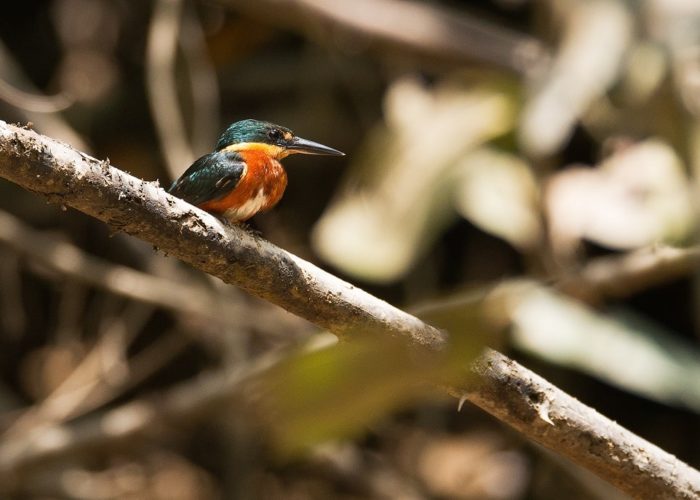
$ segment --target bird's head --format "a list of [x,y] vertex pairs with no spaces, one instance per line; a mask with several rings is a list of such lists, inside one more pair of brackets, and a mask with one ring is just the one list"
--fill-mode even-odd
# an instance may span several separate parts
[[220,137],[216,147],[216,151],[245,151],[256,150],[261,151],[276,159],[281,159],[291,154],[298,153],[307,154],[344,156],[342,152],[315,142],[298,137],[292,131],[287,128],[267,122],[249,119],[232,123]]

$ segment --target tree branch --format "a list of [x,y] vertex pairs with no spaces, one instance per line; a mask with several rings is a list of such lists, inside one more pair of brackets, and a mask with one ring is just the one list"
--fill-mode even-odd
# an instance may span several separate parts
[[196,158],[187,136],[185,121],[178,96],[178,81],[175,68],[176,64],[178,41],[181,35],[182,15],[184,4],[183,0],[159,0],[154,3],[154,11],[150,26],[147,47],[146,80],[151,111],[161,145],[161,152],[165,158],[168,171],[172,178],[177,178]]
[[[112,227],[141,238],[200,269],[274,303],[345,338],[358,334],[391,335],[401,337],[415,345],[435,349],[446,348],[446,337],[442,332],[267,242],[239,228],[225,225],[212,216],[168,195],[154,183],[142,181],[54,140],[0,121],[0,175],[59,204],[72,206],[107,223]],[[476,367],[482,383],[467,392],[452,388],[452,394],[465,397],[493,415],[524,433],[528,437],[590,469],[621,489],[637,497],[660,498],[696,498],[700,493],[700,473],[567,395],[528,370],[498,353],[489,350]]]
[[675,457],[641,438],[559,389],[541,377],[496,351],[490,351],[477,362],[475,369],[483,378],[484,383],[474,390],[454,395],[463,397],[537,442],[583,466],[635,498],[658,499],[662,498],[697,499],[700,495],[700,473]]
[[696,271],[700,263],[700,247],[696,246],[687,248],[659,247],[655,246],[638,250],[627,254],[600,257],[587,264],[580,270],[562,278],[555,286],[568,294],[592,302],[598,302],[608,298],[623,298],[662,283],[671,281]]
[[224,224],[213,216],[165,193],[156,182],[144,182],[58,142],[29,131],[0,122],[0,175],[30,190],[44,195],[53,203],[73,207],[109,224],[113,228],[138,237],[193,266],[278,305],[342,337],[359,331],[377,334],[389,333],[407,338],[416,344],[437,348],[445,344],[445,337],[441,332],[400,310],[284,251],[265,240],[242,229]]
[[35,467],[54,461],[64,460],[95,450],[100,450],[167,427],[170,423],[193,423],[217,409],[230,408],[231,401],[240,395],[245,382],[273,367],[284,358],[280,352],[270,352],[248,362],[241,363],[233,370],[213,372],[186,381],[154,397],[135,400],[73,425],[54,423],[32,428],[29,433],[4,438],[0,444],[0,492],[13,490],[23,475]]
[[523,74],[530,74],[547,62],[548,54],[543,45],[532,37],[493,25],[460,12],[429,4],[403,0],[355,0],[351,2],[335,0],[217,0],[217,2],[257,18],[264,22],[270,22],[302,32],[321,43],[338,42],[338,34],[343,34],[357,46],[359,40],[386,48],[399,49],[401,53],[420,57],[431,62],[455,62],[460,63],[481,60]]
[[[73,245],[53,235],[32,229],[10,214],[0,211],[0,242],[20,254],[61,275],[129,299],[168,309],[176,313],[206,318],[222,325],[249,328],[255,327],[271,331],[289,326],[288,322],[281,319],[263,309],[254,315],[246,314],[254,306],[235,303],[211,289],[189,283],[145,273],[126,266],[118,265],[90,255]],[[267,309],[273,309],[268,303],[260,302]]]

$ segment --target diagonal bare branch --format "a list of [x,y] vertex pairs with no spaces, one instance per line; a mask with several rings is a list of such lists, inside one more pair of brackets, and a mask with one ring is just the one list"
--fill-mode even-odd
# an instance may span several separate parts
[[163,251],[221,279],[280,306],[340,336],[346,336],[358,332],[404,336],[416,344],[438,348],[445,345],[445,335],[414,317],[319,269],[307,262],[238,227],[227,226],[213,216],[169,195],[154,182],[143,182],[124,172],[79,152],[64,144],[27,130],[0,122],[0,175],[46,197],[53,203],[73,207],[106,222],[112,227],[147,241]]
[[[154,183],[144,182],[52,139],[0,121],[0,175],[59,204],[71,206],[105,222],[114,228],[141,238],[200,269],[291,311],[344,338],[360,334],[389,335],[403,338],[415,345],[435,349],[445,349],[448,340],[442,332],[254,235],[239,228],[226,226],[212,216],[168,195]],[[697,498],[700,493],[700,473],[664,451],[640,438],[559,390],[532,372],[494,351],[488,351],[475,368],[482,382],[468,391],[452,389],[451,394],[464,397],[532,439],[588,468],[621,489],[639,498]],[[105,436],[98,430],[91,440]],[[12,470],[11,461],[2,465]]]

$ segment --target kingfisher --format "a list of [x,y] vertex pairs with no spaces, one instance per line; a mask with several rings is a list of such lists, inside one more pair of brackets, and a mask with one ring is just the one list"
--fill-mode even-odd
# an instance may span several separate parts
[[172,184],[168,192],[202,209],[235,223],[246,221],[259,212],[268,210],[279,202],[287,185],[287,174],[280,161],[288,155],[298,153],[306,154],[344,156],[342,152],[324,145],[297,136],[289,129],[269,122],[247,119],[230,124],[220,137],[213,152],[199,158]]

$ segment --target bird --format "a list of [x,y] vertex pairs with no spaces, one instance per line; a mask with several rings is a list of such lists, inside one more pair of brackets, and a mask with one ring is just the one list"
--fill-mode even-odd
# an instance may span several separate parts
[[341,151],[297,136],[288,128],[265,121],[246,119],[229,125],[219,138],[214,151],[200,157],[171,185],[168,192],[208,212],[234,223],[245,222],[256,214],[270,209],[280,201],[287,185],[287,174],[280,160],[294,153],[318,155],[345,156]]

